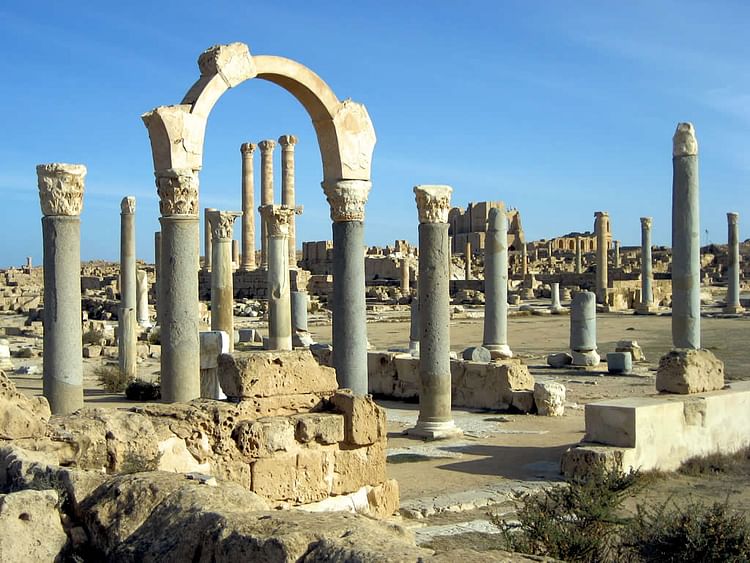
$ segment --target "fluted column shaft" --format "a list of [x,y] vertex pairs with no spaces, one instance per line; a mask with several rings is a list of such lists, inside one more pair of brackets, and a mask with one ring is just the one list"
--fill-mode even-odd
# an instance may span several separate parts
[[54,163],[37,166],[38,184],[42,213],[44,284],[43,393],[49,402],[52,414],[69,414],[83,407],[83,386],[80,263],[80,214],[82,206],[86,166]]
[[254,189],[254,152],[257,146],[252,143],[245,143],[241,145],[242,163],[242,210],[241,231],[242,251],[240,271],[251,271],[256,268],[255,253],[255,218]]

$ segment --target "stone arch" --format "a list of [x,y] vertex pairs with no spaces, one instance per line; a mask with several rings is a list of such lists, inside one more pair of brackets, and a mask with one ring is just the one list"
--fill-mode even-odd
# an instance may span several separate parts
[[363,245],[364,209],[370,189],[371,162],[376,138],[367,110],[363,105],[349,100],[340,101],[326,83],[307,67],[289,59],[273,56],[251,56],[249,49],[243,42],[209,47],[198,59],[200,77],[189,89],[180,104],[158,107],[142,116],[149,133],[161,215],[162,238],[160,276],[168,290],[159,293],[162,343],[161,370],[163,399],[170,402],[190,401],[200,395],[197,276],[198,256],[198,177],[202,164],[205,132],[209,114],[218,100],[227,90],[255,77],[277,84],[292,94],[306,110],[315,128],[323,166],[322,186],[330,206],[333,223],[334,259],[333,347],[333,362],[340,385],[360,394],[367,393],[367,350]]

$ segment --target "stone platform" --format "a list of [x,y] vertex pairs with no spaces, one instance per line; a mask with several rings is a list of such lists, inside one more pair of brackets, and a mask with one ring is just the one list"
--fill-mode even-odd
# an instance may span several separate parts
[[608,400],[587,404],[585,408],[586,433],[581,443],[570,449],[562,456],[561,471],[568,476],[584,473],[594,464],[601,463],[609,467],[618,467],[625,471],[639,469],[643,471],[651,470],[674,471],[688,459],[716,453],[732,453],[750,445],[750,381],[735,381],[723,390],[687,395],[660,395]]

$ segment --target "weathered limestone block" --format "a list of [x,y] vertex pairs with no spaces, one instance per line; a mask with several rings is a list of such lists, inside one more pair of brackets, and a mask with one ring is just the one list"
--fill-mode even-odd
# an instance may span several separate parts
[[452,394],[452,406],[495,409],[506,408],[512,404],[514,391],[526,389],[532,390],[535,382],[526,365],[522,364],[519,359],[506,359],[485,364],[456,360],[451,362]]
[[703,349],[677,349],[669,352],[660,358],[656,379],[656,389],[661,392],[684,394],[697,393],[722,389],[724,385],[724,364],[711,351]]
[[295,426],[291,417],[273,417],[254,421],[250,420],[239,422],[233,431],[232,435],[240,452],[247,457],[256,458],[269,457],[280,451],[288,452],[297,451],[298,447],[295,437]]
[[368,507],[367,514],[377,518],[387,518],[397,513],[400,505],[400,491],[398,483],[395,479],[389,479],[381,484],[371,488],[368,492]]
[[17,391],[14,383],[6,376],[4,372],[0,371],[0,439],[14,439],[40,437],[44,435],[47,429],[47,424],[51,415],[49,404],[44,397],[38,397],[30,398]]
[[310,413],[293,416],[291,420],[296,421],[295,428],[295,435],[297,440],[302,443],[317,442],[323,444],[332,444],[340,442],[344,440],[345,432],[345,420],[343,415],[332,413]]
[[636,340],[621,340],[616,343],[615,352],[630,352],[633,361],[645,361],[645,356],[643,353],[642,349]]
[[349,389],[336,391],[331,400],[335,409],[344,415],[345,443],[356,445],[367,445],[375,443],[385,438],[386,434],[386,419],[385,410],[380,408],[369,395],[363,396],[354,395]]
[[58,492],[51,490],[29,490],[0,495],[0,560],[6,563],[37,561],[56,561],[67,543],[68,538],[63,528],[57,506],[59,501]]
[[331,485],[333,477],[333,448],[323,449],[304,449],[296,453],[280,455],[259,459],[252,464],[252,491],[272,501],[290,501],[296,503],[309,503],[319,501],[328,497],[331,491]]
[[309,350],[296,350],[292,351],[261,351],[245,353],[223,354],[219,357],[219,380],[222,388],[229,398],[269,397],[280,395],[302,394],[307,393],[330,395],[337,387],[335,370],[318,364]]
[[600,469],[609,470],[622,470],[623,464],[623,449],[614,447],[596,446],[578,445],[570,448],[564,453],[561,459],[561,472],[566,478],[575,477],[583,477]]
[[383,483],[386,479],[386,452],[385,439],[369,446],[350,449],[342,449],[335,451],[335,458],[332,494],[346,494],[356,490],[363,485],[369,484],[373,485]]
[[568,353],[564,352],[560,353],[549,354],[546,359],[548,365],[553,368],[561,368],[572,364],[573,360],[572,355]]
[[565,386],[560,383],[548,381],[549,382],[538,382],[534,384],[534,401],[536,405],[538,414],[542,416],[563,416],[564,412],[566,391]]
[[368,352],[368,378],[369,392],[378,395],[393,396],[394,392],[394,383],[397,378],[397,373],[394,358],[397,354],[393,352],[374,352]]

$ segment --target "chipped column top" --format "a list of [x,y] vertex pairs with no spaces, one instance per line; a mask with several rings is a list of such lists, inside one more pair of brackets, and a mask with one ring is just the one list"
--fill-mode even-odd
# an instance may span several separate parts
[[134,214],[136,205],[136,198],[133,196],[125,196],[121,201],[121,214]]
[[679,123],[673,138],[673,156],[677,157],[684,156],[694,156],[698,154],[698,145],[693,124],[689,122]]
[[652,224],[652,217],[641,217],[640,220],[643,227],[651,228]]
[[728,212],[727,215],[728,222],[731,224],[737,224],[738,222],[739,217],[739,213],[735,212]]
[[45,216],[75,216],[80,215],[83,203],[84,181],[87,170],[86,166],[80,164],[50,163],[36,166],[40,200],[42,211]]
[[450,202],[452,191],[452,187],[445,185],[419,185],[414,187],[414,190],[420,223],[447,223],[449,212],[451,207]]

